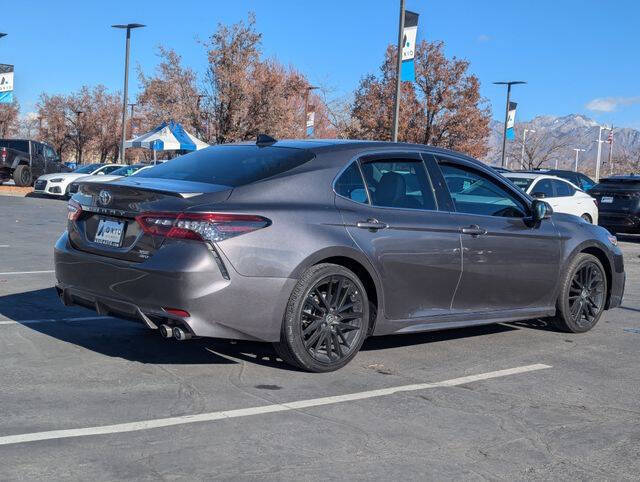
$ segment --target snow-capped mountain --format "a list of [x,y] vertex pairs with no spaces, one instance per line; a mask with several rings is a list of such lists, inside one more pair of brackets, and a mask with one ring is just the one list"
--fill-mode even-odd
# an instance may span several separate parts
[[[516,140],[508,143],[506,151],[509,158],[509,165],[514,168],[518,168],[520,163],[523,131],[528,129],[526,144],[530,149],[537,144],[539,150],[542,155],[555,145],[562,146],[555,149],[543,167],[552,167],[557,157],[559,167],[568,168],[573,168],[575,156],[574,148],[586,149],[580,153],[580,165],[586,168],[595,164],[597,153],[599,125],[596,121],[580,114],[573,114],[561,117],[547,116],[539,116],[527,122],[516,122]],[[635,129],[614,126],[614,139],[612,155],[612,159],[629,158],[637,158],[640,154],[640,131]],[[485,160],[491,164],[499,164],[502,146],[503,122],[492,121],[490,125],[489,152]],[[602,159],[605,163],[609,155],[609,144],[602,143]],[[606,140],[610,131],[602,131],[602,139]]]

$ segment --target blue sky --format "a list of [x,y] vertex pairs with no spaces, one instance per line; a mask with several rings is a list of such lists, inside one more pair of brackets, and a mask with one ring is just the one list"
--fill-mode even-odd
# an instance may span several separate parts
[[[264,0],[154,2],[143,0],[106,2],[64,0],[56,1],[14,1],[2,6],[0,30],[10,35],[0,40],[0,62],[15,64],[16,94],[25,112],[33,109],[40,92],[66,93],[82,86],[102,83],[114,90],[121,89],[123,76],[124,32],[109,28],[112,23],[141,22],[149,26],[132,33],[132,66],[139,64],[149,73],[157,62],[153,48],[161,44],[175,49],[189,66],[202,73],[207,56],[195,39],[204,38],[214,31],[218,22],[233,23],[246,17],[247,11],[255,11],[265,54],[297,67],[313,82],[331,86],[344,94],[352,92],[362,75],[378,70],[386,44],[395,42],[399,0],[330,0],[310,1]],[[529,119],[541,114],[558,115],[580,112],[602,122],[640,128],[640,66],[638,51],[640,44],[640,3],[636,0],[597,1],[585,0],[491,1],[473,0],[406,0],[408,9],[420,13],[418,39],[444,40],[447,53],[471,61],[470,71],[480,77],[483,95],[489,100],[495,118],[503,118],[505,89],[490,83],[497,80],[528,80],[529,85],[514,87],[513,99],[519,103],[518,119]],[[137,91],[135,71],[131,88]]]

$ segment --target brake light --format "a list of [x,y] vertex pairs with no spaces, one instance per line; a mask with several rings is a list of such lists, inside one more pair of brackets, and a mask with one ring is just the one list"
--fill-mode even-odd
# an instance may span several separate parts
[[79,218],[82,213],[82,207],[78,202],[73,200],[69,200],[68,205],[68,220],[71,221],[75,221]]
[[7,155],[7,151],[6,147],[2,147],[0,150],[0,155],[2,159],[3,162],[7,161],[6,160]]
[[272,223],[269,219],[255,215],[218,213],[145,213],[135,218],[145,233],[170,238],[217,242],[266,227]]

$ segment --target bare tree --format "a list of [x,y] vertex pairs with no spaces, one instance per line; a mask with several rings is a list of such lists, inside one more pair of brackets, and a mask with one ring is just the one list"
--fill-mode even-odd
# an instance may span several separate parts
[[[431,43],[424,41],[417,46],[415,59],[416,83],[403,82],[401,88],[399,127],[399,140],[428,144],[459,150],[480,158],[486,154],[490,114],[485,100],[479,94],[479,79],[467,73],[469,62],[454,58],[446,59],[442,42]],[[384,140],[390,139],[395,83],[396,47],[389,45],[378,77],[370,74],[362,79],[355,93],[351,112],[353,120],[348,128],[348,136]]]
[[[522,138],[517,142],[513,144],[515,149],[512,148],[513,158],[517,159],[524,169],[537,169],[542,167],[546,163],[550,164],[546,167],[554,167],[551,165],[556,159],[566,157],[566,154],[571,146],[571,142],[567,139],[564,139],[552,136],[549,132],[540,131],[528,135],[524,149],[524,159],[521,160]],[[516,164],[511,163],[512,167]]]
[[0,104],[0,137],[9,137],[16,134],[19,128],[19,115],[20,109],[18,101],[14,100],[12,103],[6,104]]

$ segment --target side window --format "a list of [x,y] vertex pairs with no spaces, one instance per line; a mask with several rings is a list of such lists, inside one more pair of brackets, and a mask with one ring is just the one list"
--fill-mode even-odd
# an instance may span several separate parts
[[579,176],[579,182],[578,186],[579,186],[585,191],[586,191],[592,188],[595,184],[592,180],[585,176]]
[[105,173],[103,174],[108,174],[115,170],[123,166],[113,165],[115,166],[107,166],[100,170],[102,171],[99,171]]
[[362,203],[368,203],[366,189],[359,170],[357,164],[354,162],[344,171],[336,181],[335,186],[336,193],[351,200]]
[[51,160],[55,158],[55,153],[52,148],[48,146],[44,146],[45,156],[47,159]]
[[566,182],[560,181],[551,181],[554,185],[557,197],[565,197],[574,196],[575,190],[571,185]]
[[531,192],[534,197],[547,198],[555,197],[553,185],[550,179],[540,179],[533,187]]
[[457,212],[470,214],[503,217],[526,217],[527,209],[523,202],[511,193],[507,188],[496,181],[487,177],[472,169],[465,166],[459,166],[441,162],[440,167],[444,176]]
[[388,207],[433,210],[437,209],[433,189],[425,167],[422,161],[397,159],[398,160],[383,160],[364,163],[362,168],[373,205],[381,207]]

